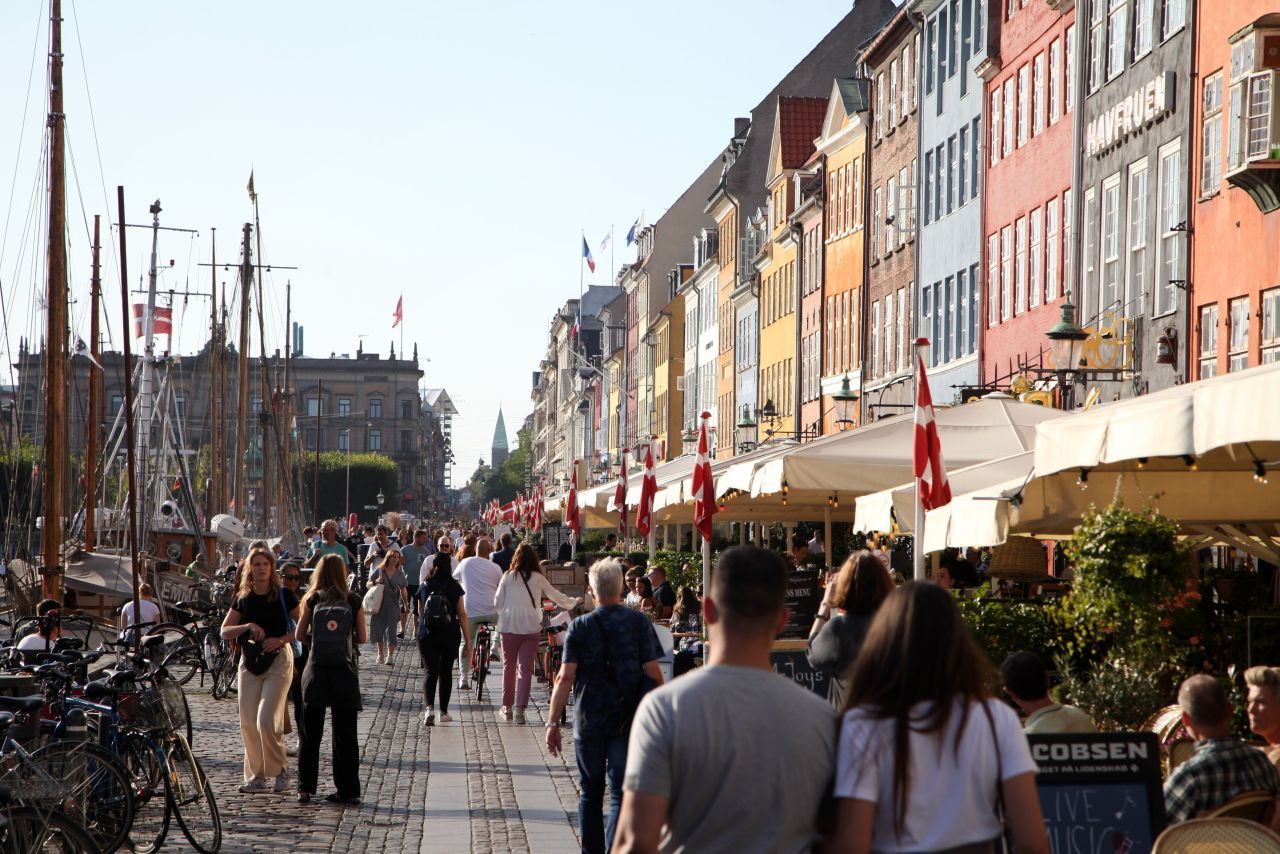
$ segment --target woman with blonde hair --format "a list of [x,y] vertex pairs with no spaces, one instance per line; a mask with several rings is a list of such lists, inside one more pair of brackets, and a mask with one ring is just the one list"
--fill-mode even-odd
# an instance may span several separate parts
[[299,638],[306,638],[311,649],[301,678],[305,720],[299,762],[298,803],[308,803],[316,791],[319,766],[319,751],[326,707],[331,709],[333,775],[336,791],[325,798],[329,801],[353,805],[360,804],[359,757],[356,717],[362,706],[357,665],[358,645],[367,642],[365,615],[360,598],[348,590],[346,563],[337,555],[329,554],[322,557],[313,576],[311,590],[303,600],[297,631]]
[[401,613],[408,609],[407,577],[403,569],[404,559],[399,549],[392,546],[386,552],[378,568],[371,575],[369,581],[370,585],[383,584],[385,588],[377,611],[370,615],[372,639],[377,643],[379,654],[378,664],[393,665],[397,642],[397,635]]
[[862,550],[851,554],[828,584],[810,631],[807,647],[809,665],[826,673],[829,679],[828,698],[837,709],[843,706],[849,673],[867,630],[878,608],[895,587],[883,564],[872,551]]
[[1250,729],[1265,742],[1264,750],[1273,763],[1280,767],[1280,668],[1259,665],[1248,668],[1244,674],[1247,690],[1246,707]]
[[281,587],[275,569],[275,558],[269,548],[252,548],[243,561],[239,586],[221,628],[221,638],[240,642],[241,655],[238,683],[239,714],[245,750],[243,792],[253,794],[271,791],[282,793],[288,788],[287,761],[284,734],[286,701],[292,679],[293,661],[292,643],[297,639],[288,626],[298,618],[299,601],[293,593]]

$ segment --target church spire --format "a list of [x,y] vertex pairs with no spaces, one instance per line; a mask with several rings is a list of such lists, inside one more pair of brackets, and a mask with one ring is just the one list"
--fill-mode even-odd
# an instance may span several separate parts
[[496,424],[491,449],[491,464],[495,469],[503,464],[510,456],[506,427],[501,407],[500,406]]

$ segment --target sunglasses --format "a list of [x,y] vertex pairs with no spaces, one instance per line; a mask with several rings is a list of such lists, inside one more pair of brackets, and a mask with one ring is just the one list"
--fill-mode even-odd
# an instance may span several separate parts
[[288,581],[301,581],[301,575],[295,574],[286,574],[282,576],[283,580]]

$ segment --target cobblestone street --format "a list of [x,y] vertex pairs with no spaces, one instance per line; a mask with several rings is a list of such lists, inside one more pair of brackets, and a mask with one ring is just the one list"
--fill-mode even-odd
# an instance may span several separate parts
[[[578,849],[576,768],[572,755],[572,738],[565,738],[569,756],[555,759],[546,752],[542,736],[549,690],[535,683],[527,725],[497,722],[494,712],[500,695],[501,665],[497,665],[487,681],[485,702],[477,705],[473,690],[461,696],[455,688],[450,711],[454,721],[430,727],[420,726],[422,675],[415,647],[401,648],[393,668],[376,665],[376,652],[364,651],[361,678],[366,709],[360,715],[362,807],[344,809],[322,801],[332,787],[328,731],[322,746],[319,794],[310,805],[297,804],[292,790],[286,795],[241,795],[242,751],[235,697],[216,703],[194,678],[187,689],[194,722],[195,750],[217,791],[225,853],[278,851],[285,847],[301,852],[496,851],[564,852]],[[191,850],[175,822],[164,847],[165,851]],[[296,774],[296,758],[290,758],[290,772]]]

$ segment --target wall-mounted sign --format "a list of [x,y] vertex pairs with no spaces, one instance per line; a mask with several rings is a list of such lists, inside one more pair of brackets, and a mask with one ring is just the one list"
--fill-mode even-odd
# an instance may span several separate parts
[[1090,156],[1098,156],[1131,135],[1174,110],[1175,80],[1174,72],[1166,71],[1146,82],[1088,124],[1086,130],[1086,153]]

